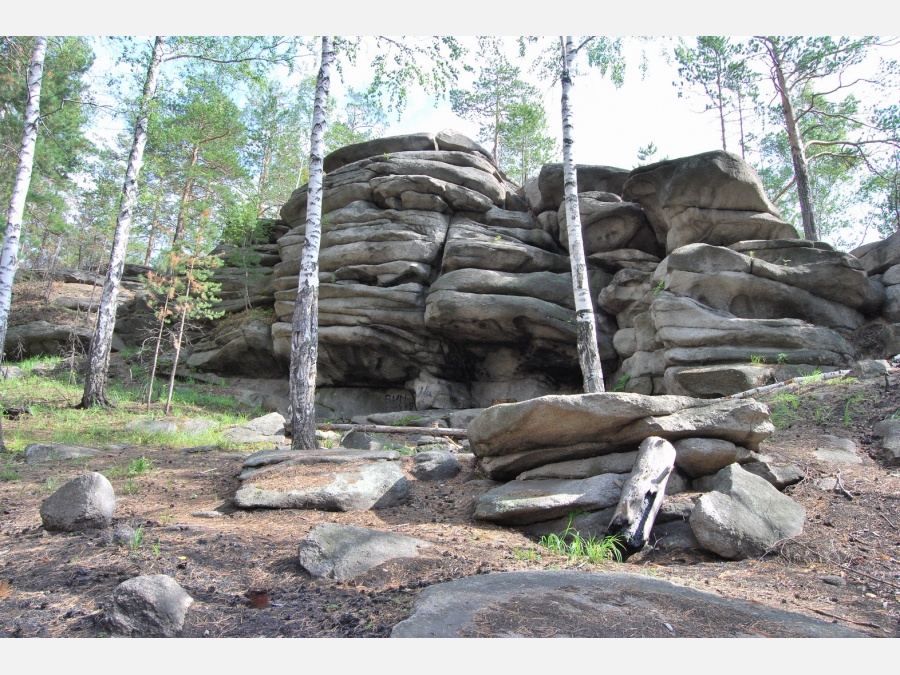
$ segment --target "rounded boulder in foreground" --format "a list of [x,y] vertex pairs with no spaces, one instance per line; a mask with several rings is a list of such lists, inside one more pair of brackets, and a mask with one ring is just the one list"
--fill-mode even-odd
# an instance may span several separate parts
[[43,526],[46,530],[71,532],[94,529],[103,529],[111,524],[116,502],[113,488],[110,482],[101,473],[93,472],[72,479],[43,501],[40,511]]

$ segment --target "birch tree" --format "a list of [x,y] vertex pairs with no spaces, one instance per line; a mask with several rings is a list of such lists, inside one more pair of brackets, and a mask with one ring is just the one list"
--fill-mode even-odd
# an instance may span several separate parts
[[560,80],[562,87],[561,107],[562,113],[562,131],[564,190],[566,210],[566,221],[576,314],[576,326],[577,346],[585,393],[596,393],[605,391],[602,369],[597,341],[596,322],[590,290],[586,259],[584,250],[577,187],[577,171],[574,156],[574,125],[570,96],[573,85],[572,74],[575,58],[579,50],[589,44],[590,38],[575,48],[572,36],[560,37],[561,55],[561,66]]
[[112,250],[99,308],[97,322],[89,352],[85,388],[80,406],[86,408],[97,405],[108,406],[109,402],[106,396],[109,359],[115,322],[119,288],[123,272],[132,216],[138,194],[137,181],[143,159],[143,154],[147,139],[147,130],[151,105],[155,94],[164,56],[165,36],[156,36],[151,54],[143,88],[138,116],[135,122],[132,147],[127,166],[121,197]]
[[322,36],[320,64],[317,78],[310,146],[309,181],[307,191],[307,217],[304,246],[302,252],[297,294],[292,321],[290,381],[292,448],[298,450],[314,450],[317,446],[315,435],[315,389],[317,365],[318,291],[318,263],[321,235],[321,222],[324,176],[324,153],[327,124],[326,110],[331,81],[331,72],[335,56],[331,36]]
[[[316,449],[315,426],[315,394],[318,329],[318,258],[320,245],[324,175],[324,158],[327,128],[328,97],[331,83],[331,72],[336,60],[336,45],[350,61],[354,61],[361,42],[322,36],[320,63],[317,79],[311,135],[306,229],[298,282],[298,294],[292,319],[290,385],[292,448],[298,450],[312,450]],[[388,110],[403,110],[409,87],[415,83],[434,95],[448,90],[459,75],[454,64],[464,51],[453,37],[438,37],[410,42],[387,37],[376,37],[377,52],[372,62],[374,77],[368,93],[373,97],[386,90]]]
[[[0,364],[3,360],[13,282],[18,264],[18,252],[23,212],[31,178],[40,114],[40,100],[44,61],[47,47],[47,36],[39,36],[36,40],[27,79],[28,97],[25,110],[23,131],[17,172],[7,213],[5,234],[0,263]],[[0,423],[0,449],[5,450],[2,435],[2,423]]]
[[183,59],[202,61],[222,67],[246,69],[254,65],[263,68],[276,62],[292,62],[295,44],[286,38],[277,37],[269,38],[235,37],[219,38],[199,36],[178,37],[168,40],[162,36],[156,36],[150,57],[134,129],[133,143],[127,166],[111,256],[95,329],[90,348],[84,393],[80,405],[84,408],[109,405],[106,395],[109,359],[116,315],[117,298],[124,265],[133,212],[137,198],[137,183],[146,143],[149,117],[163,63]]

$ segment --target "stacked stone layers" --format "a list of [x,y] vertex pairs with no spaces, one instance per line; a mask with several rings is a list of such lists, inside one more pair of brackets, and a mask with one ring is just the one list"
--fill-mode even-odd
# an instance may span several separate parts
[[[418,408],[487,406],[497,399],[524,399],[549,393],[574,392],[581,380],[575,348],[574,311],[568,255],[553,234],[545,230],[480,147],[451,131],[383,139],[345,148],[328,156],[319,269],[319,386],[330,387],[404,388],[414,391]],[[306,191],[302,187],[282,209],[282,217],[292,229],[278,241],[281,262],[274,269],[275,309],[278,320],[272,330],[275,354],[285,363],[289,358],[290,328],[305,232]],[[615,359],[611,338],[615,328],[608,320],[601,323],[605,359]],[[596,294],[610,278],[609,274],[597,269],[591,279]]]

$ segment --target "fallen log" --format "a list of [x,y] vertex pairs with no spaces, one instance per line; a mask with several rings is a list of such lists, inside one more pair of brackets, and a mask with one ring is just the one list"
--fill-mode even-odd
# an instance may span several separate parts
[[623,486],[620,499],[607,530],[607,535],[617,535],[628,552],[633,553],[642,549],[646,544],[656,516],[662,503],[668,478],[673,470],[676,454],[675,448],[667,441],[659,437],[648,437],[641,443],[633,470]]
[[458,437],[467,438],[467,429],[455,428],[431,427],[392,426],[368,424],[317,424],[315,429],[326,431],[356,431],[372,433],[407,434],[416,434],[436,436]]

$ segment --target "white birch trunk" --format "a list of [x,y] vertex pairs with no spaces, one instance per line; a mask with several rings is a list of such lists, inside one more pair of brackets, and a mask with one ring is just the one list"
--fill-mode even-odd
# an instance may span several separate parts
[[584,384],[584,393],[596,393],[605,391],[601,362],[598,350],[595,317],[588,279],[586,259],[584,251],[577,188],[577,175],[573,152],[573,129],[571,105],[569,98],[572,87],[571,70],[575,56],[571,37],[561,38],[563,65],[561,79],[562,91],[563,163],[566,218],[576,315],[577,346]]
[[44,61],[46,53],[47,41],[46,36],[39,36],[36,40],[27,78],[28,97],[25,110],[23,136],[19,154],[18,167],[7,213],[7,222],[0,263],[0,363],[3,359],[14,277],[18,266],[18,254],[24,208],[32,173],[40,112],[40,100]]
[[139,114],[135,124],[134,138],[125,177],[109,266],[99,308],[97,323],[90,347],[84,394],[80,405],[85,408],[97,405],[109,405],[106,395],[110,349],[115,324],[119,286],[123,272],[133,210],[138,196],[137,181],[143,159],[143,154],[147,139],[147,130],[151,103],[155,94],[159,75],[163,61],[164,37],[157,35],[144,85]]
[[296,450],[313,450],[317,447],[315,433],[315,392],[317,356],[318,300],[318,262],[320,243],[324,172],[324,152],[327,121],[326,113],[331,71],[334,55],[331,38],[323,35],[320,69],[318,74],[311,137],[306,230],[299,275],[298,290],[292,322],[290,384],[292,448]]

